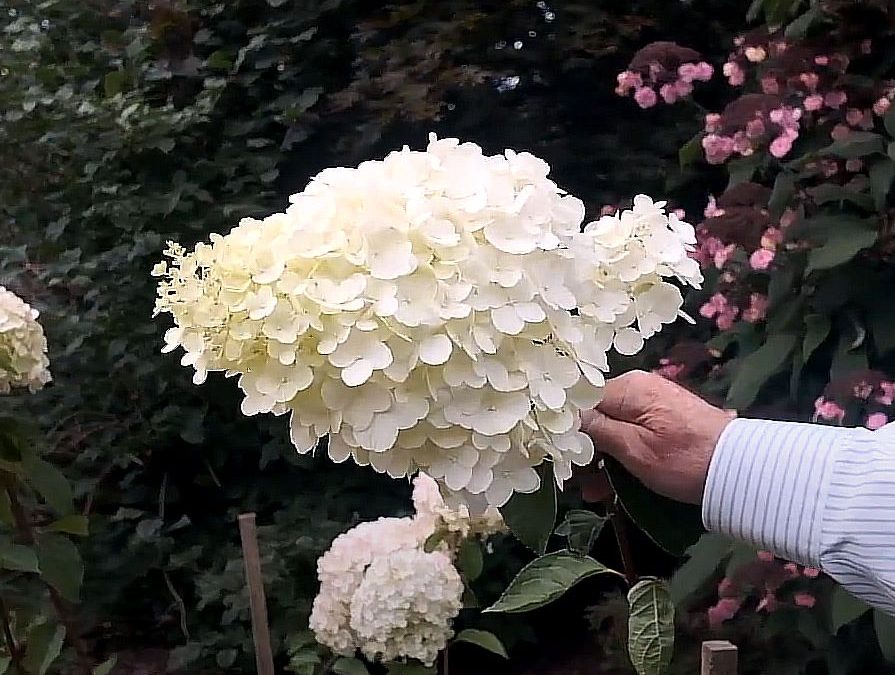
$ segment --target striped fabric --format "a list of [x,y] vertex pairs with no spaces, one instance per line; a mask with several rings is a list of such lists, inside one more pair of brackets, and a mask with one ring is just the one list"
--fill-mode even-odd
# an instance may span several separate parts
[[709,468],[703,503],[703,518],[706,528],[750,543],[792,561],[820,568],[855,595],[895,616],[895,423],[874,431],[761,420],[737,419],[729,424],[719,440]]

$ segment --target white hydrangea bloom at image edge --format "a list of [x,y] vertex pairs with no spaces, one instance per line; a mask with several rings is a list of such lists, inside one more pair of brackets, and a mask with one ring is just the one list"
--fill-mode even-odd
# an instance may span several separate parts
[[27,388],[32,394],[51,381],[47,351],[47,343],[42,326],[38,323],[39,311],[31,307],[15,294],[0,285],[0,393],[9,393],[13,387]]

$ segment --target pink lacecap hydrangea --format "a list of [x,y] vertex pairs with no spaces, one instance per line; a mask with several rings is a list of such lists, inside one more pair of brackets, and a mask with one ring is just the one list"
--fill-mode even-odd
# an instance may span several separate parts
[[634,98],[636,102],[641,108],[646,109],[655,105],[657,101],[657,97],[655,91],[648,87],[641,87],[635,90]]
[[835,90],[827,93],[824,100],[825,105],[830,108],[837,109],[847,102],[847,97],[846,93],[840,90]]
[[805,110],[810,111],[816,111],[820,110],[823,106],[824,101],[824,97],[818,94],[813,94],[806,97],[803,103]]
[[722,71],[731,86],[741,86],[745,81],[745,73],[741,67],[736,62],[728,61],[723,66]]
[[763,562],[772,562],[776,559],[773,553],[769,551],[762,550],[757,553],[758,559]]
[[715,134],[708,134],[702,140],[702,146],[705,152],[706,161],[711,164],[722,164],[732,155],[735,149],[735,143],[732,137]]
[[735,617],[742,604],[742,600],[734,597],[726,597],[719,600],[717,604],[708,610],[707,616],[710,627],[714,628],[718,628],[722,623]]
[[878,384],[881,391],[875,398],[876,402],[886,405],[892,405],[895,400],[895,383],[887,381],[883,381]]
[[814,607],[816,600],[815,596],[806,592],[798,592],[793,595],[794,604],[799,607],[810,608]]
[[881,116],[885,115],[888,110],[889,110],[891,103],[890,99],[887,97],[882,97],[873,104],[873,111],[876,115]]

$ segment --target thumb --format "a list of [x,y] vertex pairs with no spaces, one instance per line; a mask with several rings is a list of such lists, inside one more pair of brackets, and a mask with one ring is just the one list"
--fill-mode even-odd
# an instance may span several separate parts
[[581,412],[581,430],[591,437],[598,452],[602,452],[609,455],[619,461],[630,471],[635,472],[636,468],[643,465],[643,443],[636,425],[614,419],[597,410],[586,410]]

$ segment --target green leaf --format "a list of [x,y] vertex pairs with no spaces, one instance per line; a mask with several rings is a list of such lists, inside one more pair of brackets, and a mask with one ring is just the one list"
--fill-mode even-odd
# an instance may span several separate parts
[[870,608],[866,603],[852,595],[841,586],[837,585],[832,591],[830,603],[830,617],[832,632],[835,635],[841,627],[850,623],[866,613]]
[[714,575],[721,563],[732,552],[732,544],[731,540],[721,535],[708,533],[702,536],[699,541],[687,550],[689,558],[674,574],[669,582],[669,592],[673,603],[678,606],[685,600],[705,585],[708,580]]
[[786,28],[784,32],[785,37],[791,40],[803,38],[810,28],[822,15],[819,7],[812,6],[791,22]]
[[109,98],[113,97],[123,91],[127,82],[127,74],[123,71],[113,71],[106,74],[103,81],[105,97]]
[[823,245],[809,251],[806,275],[813,271],[833,268],[849,261],[861,251],[875,244],[877,239],[877,233],[875,229],[844,227],[836,231],[832,232]]
[[672,555],[680,556],[705,533],[700,507],[671,500],[650,491],[637,479],[612,458],[606,457],[607,475],[623,509],[630,518],[655,544]]
[[727,395],[727,407],[740,410],[749,407],[755,400],[764,384],[774,375],[782,369],[788,360],[797,342],[796,336],[789,334],[775,334],[769,336],[761,347],[739,360],[737,369]]
[[891,107],[886,113],[884,117],[884,125],[886,130],[890,136],[895,137],[895,107]]
[[761,162],[761,156],[756,152],[755,154],[729,161],[727,164],[727,168],[729,176],[728,189],[738,184],[751,181],[756,170],[759,166]]
[[66,632],[65,627],[51,622],[47,622],[38,625],[31,629],[28,635],[25,652],[22,664],[29,675],[45,675],[61,652]]
[[673,654],[674,640],[674,607],[667,586],[657,579],[644,579],[631,588],[627,595],[630,608],[628,622],[628,651],[632,664],[639,675],[661,675],[666,672]]
[[67,600],[74,603],[79,602],[80,590],[84,572],[84,565],[76,545],[68,538],[59,534],[39,534],[37,540],[37,552],[42,579],[53,587]]
[[505,659],[509,658],[507,651],[499,638],[492,633],[487,631],[475,629],[467,629],[460,632],[455,639],[456,642],[464,642],[476,645]]
[[802,345],[802,359],[807,362],[816,349],[824,342],[830,333],[831,326],[830,317],[820,314],[807,314],[804,319],[805,327],[805,333]]
[[699,132],[680,148],[678,154],[680,168],[684,169],[698,161],[703,155],[702,140],[705,133]]
[[844,202],[849,202],[862,209],[869,211],[873,210],[874,206],[873,198],[870,194],[845,186],[837,185],[830,183],[823,183],[820,185],[806,189],[806,192],[818,206],[834,202],[841,204]]
[[871,163],[868,170],[871,189],[876,210],[881,213],[885,212],[887,204],[888,195],[891,188],[892,182],[895,177],[895,162],[887,156]]
[[882,655],[888,662],[895,663],[895,617],[878,610],[874,610],[873,615],[874,626]]
[[40,571],[37,555],[31,547],[12,543],[8,541],[2,541],[0,544],[0,567],[7,570],[16,571],[39,573]]
[[457,565],[467,582],[473,582],[481,575],[484,565],[483,557],[480,543],[473,539],[465,539],[461,545],[457,557]]
[[608,518],[587,510],[574,509],[567,512],[564,519],[556,529],[555,534],[566,537],[568,542],[568,547],[572,550],[582,554],[588,553],[608,520]]
[[88,517],[81,515],[67,515],[49,525],[46,529],[46,531],[67,533],[78,536],[87,536],[89,532],[88,527]]
[[569,551],[558,551],[539,557],[524,567],[510,583],[498,600],[484,611],[489,612],[515,613],[526,612],[543,606],[557,599],[573,586],[588,577],[599,574],[619,574],[589,557],[577,555]]
[[332,671],[338,675],[369,675],[369,672],[363,662],[356,658],[351,658],[341,657],[335,661],[332,667]]
[[795,174],[788,172],[781,172],[776,178],[772,192],[769,199],[768,210],[774,217],[779,218],[789,204],[795,189]]
[[117,656],[113,655],[102,663],[93,668],[92,675],[109,675],[117,662]]
[[202,644],[198,642],[190,641],[171,650],[168,657],[167,668],[170,672],[175,672],[183,669],[200,658],[203,650]]
[[47,504],[61,515],[67,515],[74,511],[71,486],[65,476],[55,466],[33,454],[28,453],[23,462],[28,482]]
[[557,510],[555,484],[552,474],[552,469],[548,463],[543,463],[538,469],[540,476],[540,487],[536,492],[528,494],[515,493],[507,504],[501,507],[500,511],[508,527],[515,537],[538,554],[544,553],[555,523]]
[[832,155],[845,159],[862,158],[875,153],[884,153],[883,139],[879,134],[865,131],[852,131],[847,137],[835,141],[821,150],[821,154]]

